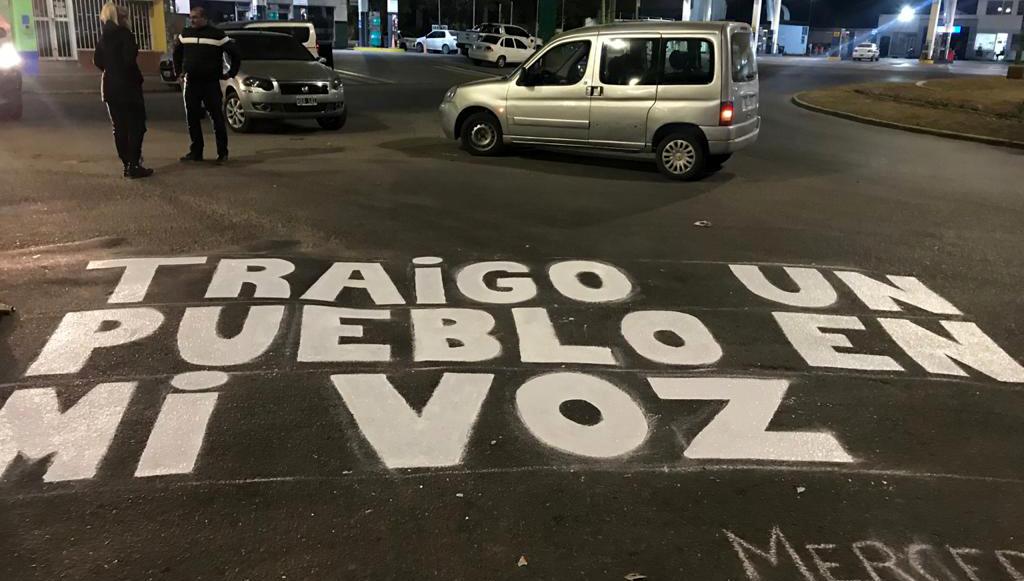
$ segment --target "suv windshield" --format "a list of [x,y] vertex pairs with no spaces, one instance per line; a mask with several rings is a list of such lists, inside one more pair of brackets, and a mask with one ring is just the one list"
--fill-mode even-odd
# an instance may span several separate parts
[[756,80],[758,76],[756,61],[749,32],[739,32],[732,34],[731,39],[732,76],[733,82],[746,82]]
[[239,50],[243,60],[275,60],[310,61],[314,59],[308,50],[293,37],[279,34],[240,34],[231,36],[237,44]]

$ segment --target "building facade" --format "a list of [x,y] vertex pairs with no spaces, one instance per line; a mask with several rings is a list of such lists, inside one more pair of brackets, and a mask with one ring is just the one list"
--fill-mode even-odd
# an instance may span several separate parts
[[[960,1],[956,9],[956,17],[950,18],[947,5],[942,7],[937,35],[936,47],[946,47],[954,53],[957,59],[1000,61],[1012,61],[1021,43],[1021,29],[1024,18],[1024,0],[980,0],[976,3]],[[879,17],[878,26],[874,33],[875,41],[879,44],[882,56],[898,57],[917,56],[923,48],[927,34],[928,14],[917,14],[909,20],[901,21],[898,14],[884,14]]]

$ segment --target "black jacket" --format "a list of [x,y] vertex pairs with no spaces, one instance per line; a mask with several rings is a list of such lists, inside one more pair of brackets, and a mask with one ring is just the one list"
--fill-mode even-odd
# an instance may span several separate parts
[[96,67],[102,71],[101,93],[103,101],[110,103],[140,103],[143,99],[142,87],[143,77],[136,60],[139,50],[132,32],[127,28],[108,21],[103,26],[101,37],[97,43],[93,60]]
[[[214,81],[235,76],[238,72],[241,62],[241,57],[233,40],[222,30],[213,26],[208,25],[201,28],[187,28],[176,39],[173,52],[173,65],[176,75],[185,74],[188,80],[195,82]],[[223,57],[226,53],[229,57],[230,63],[227,73],[223,72]]]

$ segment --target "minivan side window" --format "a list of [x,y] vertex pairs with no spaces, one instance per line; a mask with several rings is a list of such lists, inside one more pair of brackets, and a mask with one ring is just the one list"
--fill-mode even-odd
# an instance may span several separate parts
[[588,66],[591,44],[589,40],[566,42],[552,47],[530,66],[531,73],[534,77],[534,86],[549,86],[553,85],[564,86],[574,85],[582,81],[586,74]]
[[758,77],[756,62],[751,40],[752,40],[750,32],[734,33],[731,37],[732,77],[733,82],[746,82],[756,80]]
[[656,48],[658,39],[648,38],[615,38],[603,40],[602,45],[600,75],[600,81],[607,85],[652,85],[657,84]]
[[714,79],[715,64],[713,47],[710,41],[706,39],[690,38],[688,39],[665,39],[663,54],[664,61],[661,84],[666,85],[706,85],[711,83]]

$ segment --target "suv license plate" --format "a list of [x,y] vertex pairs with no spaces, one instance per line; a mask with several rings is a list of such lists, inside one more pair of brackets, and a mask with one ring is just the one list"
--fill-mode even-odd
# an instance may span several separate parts
[[316,97],[296,97],[296,104],[299,106],[315,106],[319,103]]

